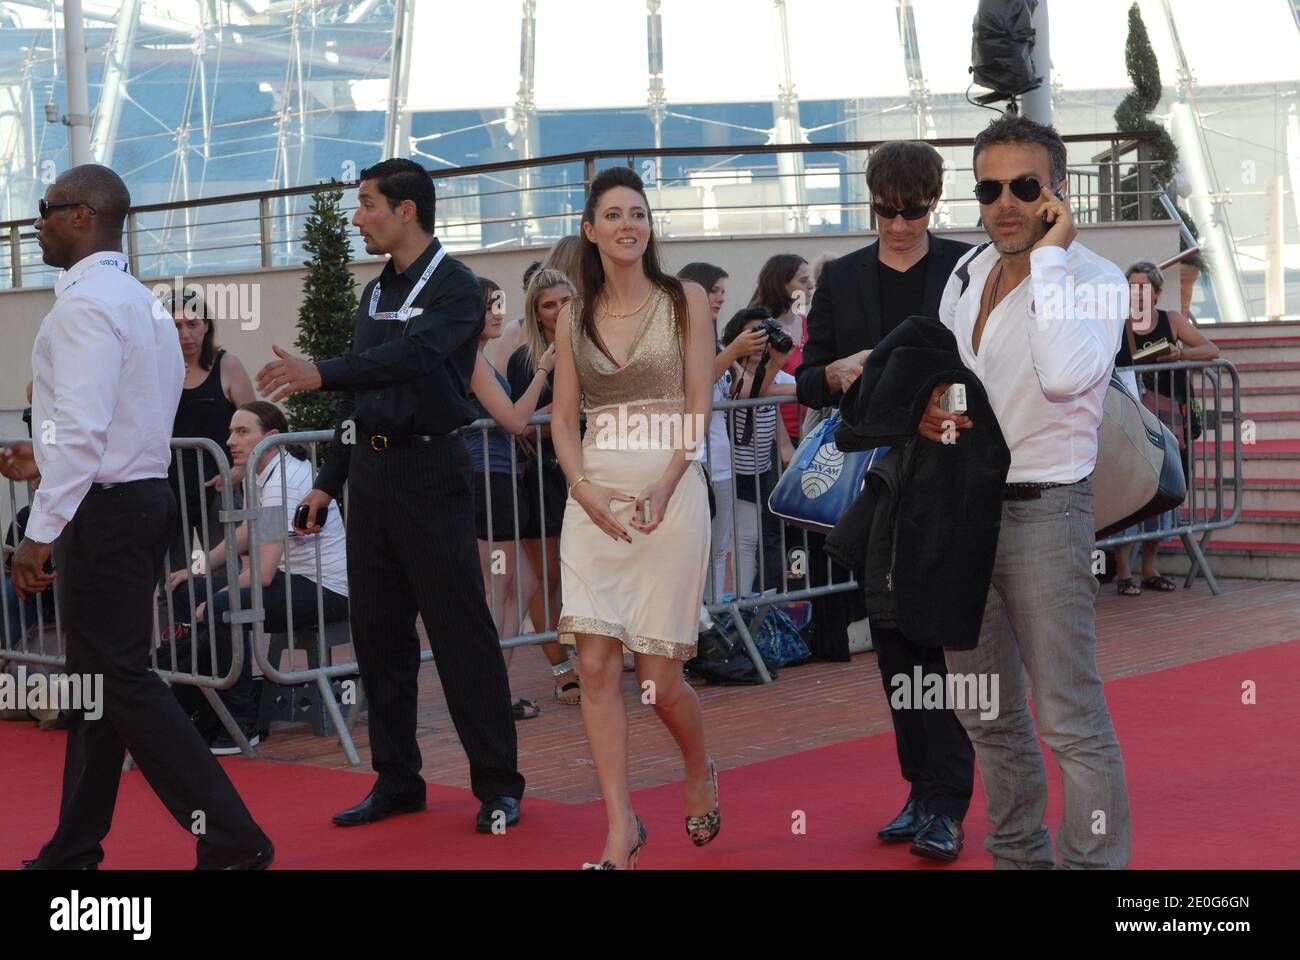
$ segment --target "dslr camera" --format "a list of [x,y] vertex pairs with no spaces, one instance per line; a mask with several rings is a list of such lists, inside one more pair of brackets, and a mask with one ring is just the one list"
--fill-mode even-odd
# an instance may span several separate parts
[[775,318],[767,317],[752,329],[763,330],[767,334],[769,347],[779,353],[787,353],[792,349],[793,345],[792,337],[786,333],[779,322]]

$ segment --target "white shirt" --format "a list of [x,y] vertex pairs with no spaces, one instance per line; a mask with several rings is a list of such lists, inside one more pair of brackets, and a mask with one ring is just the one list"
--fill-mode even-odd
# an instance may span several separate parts
[[[344,597],[348,596],[345,528],[340,516],[337,503],[330,503],[324,529],[319,534],[305,535],[290,533],[286,549],[278,567],[279,571],[303,576]],[[263,508],[282,508],[271,511],[267,524],[259,530],[263,537],[284,537],[285,530],[290,530],[291,513],[313,488],[314,474],[310,463],[286,454],[281,462],[278,452],[257,477],[259,505]],[[316,562],[316,543],[320,542],[320,575],[318,580]],[[279,468],[282,461],[284,467],[283,476]]]
[[988,316],[977,355],[972,348],[972,338],[986,281],[1001,258],[993,244],[959,262],[968,262],[970,282],[962,295],[956,271],[949,279],[941,301],[940,320],[955,333],[962,362],[979,376],[1012,456],[1007,482],[1076,482],[1090,475],[1097,459],[1097,433],[1102,417],[1103,401],[1129,309],[1129,285],[1119,268],[1075,241],[1067,251],[1052,245],[1030,253],[1030,276],[1006,296]]
[[171,458],[170,436],[184,381],[184,363],[173,320],[154,295],[128,272],[125,254],[109,250],[88,256],[66,271],[55,284],[56,303],[41,324],[32,350],[34,456],[41,475],[25,535],[40,543],[51,543],[71,520],[92,483],[117,483],[167,476]]
[[711,480],[715,482],[726,482],[732,478],[730,443],[727,431],[725,411],[717,409],[718,404],[727,399],[732,381],[731,371],[727,369],[714,385],[712,398],[714,410],[710,417],[708,443],[702,459],[709,470]]

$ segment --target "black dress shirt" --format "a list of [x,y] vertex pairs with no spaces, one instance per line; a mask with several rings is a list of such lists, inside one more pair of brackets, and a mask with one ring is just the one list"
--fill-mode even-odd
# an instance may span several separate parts
[[382,285],[376,315],[398,311],[441,246],[437,238],[405,271],[398,272],[390,259],[379,277],[364,288],[357,312],[351,351],[343,356],[318,363],[323,389],[341,391],[337,427],[315,487],[338,497],[348,474],[351,446],[342,442],[347,421],[355,424],[355,443],[377,434],[396,439],[417,435],[443,436],[472,421],[473,411],[468,396],[484,314],[478,281],[468,266],[449,256],[444,257],[410,307],[418,313],[406,321],[371,317],[370,300],[375,282]]

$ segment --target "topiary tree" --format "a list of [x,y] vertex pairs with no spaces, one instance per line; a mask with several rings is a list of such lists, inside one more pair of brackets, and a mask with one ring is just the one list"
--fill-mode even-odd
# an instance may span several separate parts
[[[1158,106],[1163,94],[1159,65],[1137,2],[1133,2],[1128,13],[1128,31],[1125,54],[1126,68],[1135,88],[1119,103],[1113,115],[1118,131],[1149,132],[1156,138],[1149,144],[1153,185],[1166,190],[1174,179],[1179,153],[1166,128],[1148,115]],[[1120,179],[1120,193],[1137,190],[1137,175],[1133,173]],[[1119,204],[1121,217],[1132,220],[1138,217],[1138,208]],[[1194,236],[1199,236],[1195,223],[1180,206],[1178,211]],[[1204,270],[1205,265],[1198,253],[1184,261],[1189,265]],[[1162,205],[1154,205],[1151,215],[1156,219],[1167,219],[1168,215]],[[1186,241],[1180,241],[1180,249],[1186,249]]]
[[[356,309],[355,279],[348,265],[352,259],[347,218],[339,209],[343,192],[335,180],[314,193],[310,213],[306,220],[304,247],[312,255],[303,287],[304,297],[299,311],[297,352],[312,360],[322,360],[344,355],[350,348]],[[293,394],[285,403],[291,429],[297,431],[332,429],[335,423],[338,395],[330,392]]]

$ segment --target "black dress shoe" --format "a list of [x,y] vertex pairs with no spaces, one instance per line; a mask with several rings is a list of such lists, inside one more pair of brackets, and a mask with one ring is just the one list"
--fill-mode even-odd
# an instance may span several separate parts
[[887,842],[908,842],[913,840],[926,816],[923,804],[914,798],[909,799],[901,812],[889,823],[879,831],[877,835],[878,839]]
[[38,864],[35,859],[22,861],[22,870],[99,870],[99,865],[98,861],[86,863],[78,866],[54,867]]
[[922,824],[910,848],[910,853],[927,858],[950,862],[956,860],[960,854],[964,840],[964,832],[960,821],[946,815],[932,814]]
[[334,824],[342,826],[352,826],[373,823],[394,815],[422,811],[426,809],[426,799],[424,793],[404,799],[396,799],[384,796],[373,789],[361,803],[335,815],[332,819]]
[[275,852],[272,844],[268,844],[264,849],[250,856],[218,869],[224,870],[264,870],[270,867],[274,859]]
[[519,822],[520,816],[520,803],[519,799],[507,796],[496,796],[482,803],[476,819],[476,831],[482,833],[492,833],[498,824],[504,827],[513,826]]

